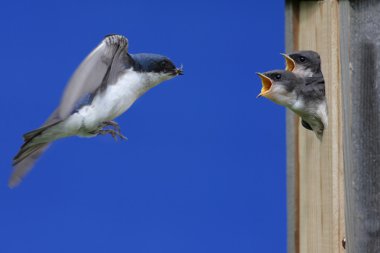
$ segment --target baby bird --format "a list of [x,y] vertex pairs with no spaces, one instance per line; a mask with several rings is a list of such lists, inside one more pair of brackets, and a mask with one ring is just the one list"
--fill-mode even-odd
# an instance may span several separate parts
[[287,107],[301,117],[303,122],[304,121],[321,141],[324,129],[327,124],[326,119],[327,121],[326,109],[323,102],[325,100],[324,95],[324,90],[320,91],[321,84],[318,83],[319,79],[305,81],[306,79],[299,76],[290,71],[282,70],[275,70],[262,73],[257,73],[261,79],[262,83],[262,88],[258,97],[264,97],[280,105]]
[[[301,51],[286,54],[282,54],[286,61],[286,70],[293,72],[296,75],[305,79],[305,85],[312,87],[305,88],[304,92],[311,97],[309,99],[315,99],[315,103],[318,103],[318,105],[313,107],[319,107],[319,113],[318,117],[323,123],[323,128],[326,129],[328,122],[328,109],[327,102],[325,96],[325,84],[323,75],[321,69],[321,61],[320,56],[317,52],[309,50]],[[306,120],[302,118],[301,122],[304,127],[309,130],[314,131],[311,125]]]

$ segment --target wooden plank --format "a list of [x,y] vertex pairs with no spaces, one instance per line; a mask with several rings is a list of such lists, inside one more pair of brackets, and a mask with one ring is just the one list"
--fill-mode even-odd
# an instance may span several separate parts
[[[298,153],[296,148],[295,148],[298,141],[298,120],[294,113],[289,110],[286,110],[286,124],[287,132],[286,136],[287,146],[287,216],[287,232],[288,236],[287,243],[287,253],[294,253],[299,252],[299,178]],[[292,1],[286,1],[285,10],[286,52],[291,52],[298,46],[293,44],[296,37],[298,25],[298,2]]]
[[345,173],[346,199],[347,252],[353,253],[360,252],[380,252],[380,82],[379,78],[380,62],[380,2],[372,0],[360,1],[349,1],[345,0],[340,3],[341,23],[341,45],[343,93],[344,117],[344,151]]
[[341,243],[344,236],[344,221],[343,160],[342,127],[342,110],[339,56],[339,8],[337,0],[327,0],[325,1],[300,1],[297,15],[293,13],[299,17],[298,29],[292,29],[298,31],[293,43],[295,50],[314,50],[320,53],[322,61],[322,70],[325,76],[327,97],[329,108],[329,125],[325,132],[322,143],[320,143],[313,133],[300,127],[293,138],[297,140],[293,149],[289,146],[289,150],[298,161],[299,181],[298,192],[293,193],[299,197],[299,210],[292,210],[299,213],[299,227],[293,230],[299,231],[298,242],[294,247],[296,252],[327,252],[344,252]]

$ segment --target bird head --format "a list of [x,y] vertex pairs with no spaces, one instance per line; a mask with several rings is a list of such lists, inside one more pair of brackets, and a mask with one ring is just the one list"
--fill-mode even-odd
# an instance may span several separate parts
[[262,84],[261,93],[256,97],[264,97],[278,104],[285,106],[291,106],[297,98],[296,89],[297,86],[302,84],[302,79],[298,77],[293,73],[289,71],[281,70],[275,70],[262,73],[257,73],[261,80]]
[[317,52],[309,50],[305,51],[300,51],[288,54],[282,54],[284,57],[286,61],[286,71],[290,71],[303,77],[311,77],[321,72],[321,60],[319,55]]
[[140,71],[153,74],[162,81],[168,80],[174,77],[179,75],[183,75],[183,70],[182,66],[178,68],[174,65],[172,61],[167,57],[162,55],[146,53],[139,54],[135,54],[131,56],[135,62],[135,68]]

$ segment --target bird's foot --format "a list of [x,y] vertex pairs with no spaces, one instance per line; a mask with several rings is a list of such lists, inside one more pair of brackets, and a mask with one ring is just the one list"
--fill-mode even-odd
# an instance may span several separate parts
[[104,127],[110,126],[114,128],[115,131],[120,132],[120,127],[118,123],[114,121],[104,121],[103,123]]
[[121,140],[129,140],[124,135],[119,132],[121,131],[117,131],[110,129],[102,129],[95,132],[99,135],[105,135],[110,134],[115,140],[116,141],[118,140],[118,136]]
[[[128,138],[121,133],[120,127],[117,122],[113,121],[104,121],[102,125],[101,124],[101,128],[95,131],[91,132],[91,134],[101,135],[105,135],[109,134],[117,141],[119,137],[122,140],[128,140]],[[111,127],[114,129],[104,129],[107,127]]]
[[120,127],[118,123],[114,121],[105,121],[103,123],[105,128],[106,127],[112,127],[113,129],[114,134],[119,137],[119,138],[123,140],[127,140],[127,137],[124,136],[121,132],[121,131]]

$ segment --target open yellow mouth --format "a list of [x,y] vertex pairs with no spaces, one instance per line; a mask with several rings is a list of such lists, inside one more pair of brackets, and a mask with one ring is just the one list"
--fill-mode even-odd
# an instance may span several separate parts
[[293,59],[291,58],[286,54],[280,54],[283,55],[286,61],[286,68],[285,70],[289,71],[293,71],[295,67],[295,63]]
[[257,74],[260,78],[262,82],[262,86],[260,94],[257,97],[257,98],[263,96],[265,96],[270,90],[272,86],[272,82],[270,78],[269,78],[263,74],[261,73],[257,73]]

